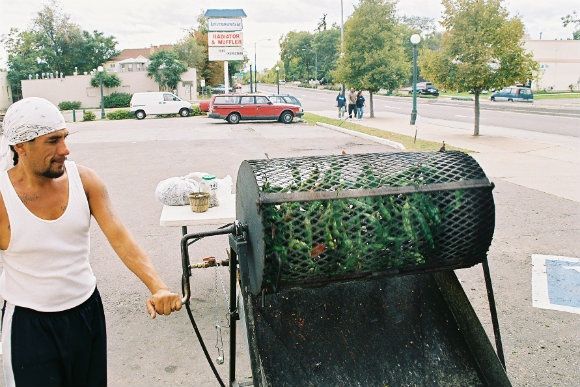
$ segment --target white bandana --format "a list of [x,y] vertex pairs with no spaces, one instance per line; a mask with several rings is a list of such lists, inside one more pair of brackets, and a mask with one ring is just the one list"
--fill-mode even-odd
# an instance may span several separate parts
[[9,146],[29,141],[41,136],[66,128],[64,118],[56,106],[47,100],[42,98],[34,97],[27,97],[11,105],[7,111],[0,129],[0,170],[5,170],[10,169],[13,165],[13,153]]

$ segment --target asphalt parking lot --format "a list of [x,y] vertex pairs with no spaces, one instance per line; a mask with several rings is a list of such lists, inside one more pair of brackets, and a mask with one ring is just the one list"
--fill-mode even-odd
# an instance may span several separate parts
[[[181,230],[177,227],[160,227],[159,221],[162,205],[154,197],[155,188],[161,180],[197,171],[208,172],[221,178],[229,174],[235,182],[239,164],[246,159],[349,153],[387,152],[395,150],[374,142],[305,123],[286,124],[266,122],[245,122],[235,125],[203,117],[149,118],[144,120],[102,121],[70,123],[68,140],[71,160],[94,169],[104,179],[117,210],[125,223],[152,258],[165,282],[175,290],[180,289],[181,267],[179,244]],[[514,385],[575,385],[580,378],[578,354],[579,346],[577,316],[570,313],[532,308],[529,278],[530,256],[539,252],[578,257],[580,244],[577,238],[576,221],[580,213],[574,202],[501,181],[495,181],[496,229],[489,256],[509,376]],[[148,291],[121,263],[94,221],[91,228],[91,260],[105,306],[107,318],[110,385],[150,386],[179,385],[216,386],[217,382],[205,360],[185,311],[151,320],[144,306]],[[194,271],[192,279],[193,293],[192,309],[212,357],[217,358],[215,322],[223,320],[227,308],[219,277],[227,278],[227,268]],[[480,265],[457,273],[489,336],[491,332],[485,287]],[[207,256],[226,258],[227,237],[216,237],[202,241],[191,248],[192,262],[197,262]],[[240,342],[237,353],[239,381],[247,381],[251,374],[246,346]],[[227,330],[223,338],[226,351],[226,362],[218,368],[223,380],[228,378]],[[551,210],[549,216],[532,210],[538,202]],[[542,236],[548,233],[559,236],[547,242]],[[199,227],[196,232],[214,227]]]

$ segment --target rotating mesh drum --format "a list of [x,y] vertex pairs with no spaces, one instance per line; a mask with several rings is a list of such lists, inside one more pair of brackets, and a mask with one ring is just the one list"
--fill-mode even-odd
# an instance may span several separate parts
[[485,258],[493,235],[495,214],[492,192],[493,187],[476,161],[464,152],[450,151],[446,152],[410,152],[289,158],[243,161],[238,173],[236,203],[237,219],[248,226],[248,253],[240,256],[240,271],[249,291],[254,294],[298,286],[307,287],[371,276],[382,276],[466,267],[480,263]]

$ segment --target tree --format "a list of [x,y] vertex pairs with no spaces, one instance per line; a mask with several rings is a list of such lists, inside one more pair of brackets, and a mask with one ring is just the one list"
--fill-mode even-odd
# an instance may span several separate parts
[[472,91],[475,97],[474,109],[475,113],[474,136],[479,135],[479,125],[480,111],[479,98],[482,91],[515,83],[526,83],[532,79],[534,71],[538,71],[538,64],[532,59],[532,55],[526,52],[523,45],[524,27],[521,20],[517,17],[510,18],[508,12],[502,5],[502,0],[442,0],[445,8],[442,24],[446,31],[443,36],[440,49],[436,51],[422,50],[420,59],[423,75],[434,83],[449,90]]
[[327,28],[327,23],[326,18],[328,14],[327,13],[323,13],[323,15],[318,24],[317,29],[318,32],[325,31]]
[[323,30],[314,34],[312,41],[312,51],[316,52],[317,62],[317,79],[321,81],[324,77],[325,82],[332,82],[333,78],[332,71],[335,70],[340,51],[340,27],[335,24],[329,29]]
[[177,85],[181,80],[181,74],[187,71],[187,66],[179,60],[176,53],[171,50],[160,50],[149,56],[150,63],[147,68],[148,76],[156,81],[162,90],[172,90],[177,89]]
[[189,35],[184,38],[175,45],[174,45],[173,49],[177,55],[178,59],[189,67],[199,69],[203,66],[204,62],[207,57],[203,46],[201,46],[193,36]]
[[359,90],[368,90],[370,95],[370,117],[374,117],[373,94],[384,88],[392,90],[401,86],[408,79],[411,66],[404,53],[401,31],[395,16],[395,2],[390,0],[360,0],[352,16],[344,25],[344,39],[345,55],[339,59],[337,69],[334,73],[336,79],[345,83]]
[[[112,73],[108,73],[107,71],[103,71],[102,76],[102,80],[104,88],[110,88],[117,87],[121,85],[121,80],[116,74]],[[100,80],[101,75],[97,72],[96,72],[89,82],[92,87],[100,87]]]
[[64,14],[56,1],[44,5],[33,21],[32,26],[29,30],[22,31],[12,28],[7,36],[1,38],[8,54],[8,77],[15,99],[22,95],[20,81],[28,78],[29,74],[50,73],[72,75],[76,69],[80,72],[89,72],[120,53],[115,50],[116,42],[112,36],[106,37],[101,32],[95,31],[91,34],[70,21],[70,17]]
[[573,39],[576,40],[580,40],[580,19],[578,16],[576,11],[573,11],[572,14],[569,14],[564,17],[561,18],[564,27],[566,27],[570,24],[573,24],[576,29],[573,33]]
[[315,58],[312,51],[312,45],[313,35],[305,31],[296,32],[292,31],[280,38],[281,59],[284,63],[285,75],[285,80],[307,79],[312,72],[311,70],[314,66]]

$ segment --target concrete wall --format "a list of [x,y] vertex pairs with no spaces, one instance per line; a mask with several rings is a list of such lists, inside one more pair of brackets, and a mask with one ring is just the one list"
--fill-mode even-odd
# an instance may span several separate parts
[[[77,75],[61,78],[24,80],[21,82],[22,86],[22,93],[24,98],[33,96],[45,98],[57,105],[61,102],[66,101],[80,101],[83,108],[94,108],[100,106],[100,88],[95,88],[90,86],[91,75]],[[103,95],[109,95],[114,92],[134,93],[139,92],[160,91],[158,85],[151,78],[147,77],[147,72],[141,71],[139,72],[133,72],[115,73],[121,80],[121,87],[107,89],[103,87]],[[177,94],[185,100],[192,101],[197,98],[196,92],[197,88],[197,76],[196,69],[190,69],[182,75],[182,82],[178,84]]]
[[0,112],[5,112],[12,103],[12,98],[11,89],[8,83],[7,76],[7,72],[0,69]]
[[570,84],[576,92],[580,89],[580,40],[527,40],[524,47],[533,54],[533,58],[540,64],[540,73],[538,79],[532,83],[532,89],[537,90],[570,91]]

